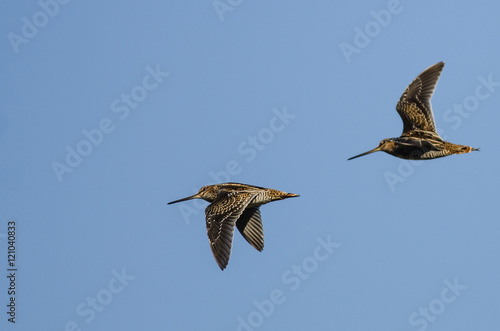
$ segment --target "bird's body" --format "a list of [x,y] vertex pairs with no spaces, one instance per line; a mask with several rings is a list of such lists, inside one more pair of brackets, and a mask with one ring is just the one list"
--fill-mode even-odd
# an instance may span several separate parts
[[405,90],[397,104],[396,109],[402,119],[404,127],[400,137],[383,139],[377,148],[353,157],[349,158],[349,160],[378,151],[383,151],[399,158],[415,160],[433,159],[454,154],[468,153],[478,149],[463,145],[454,144],[443,140],[439,135],[436,130],[431,104],[431,98],[433,94],[439,78],[444,66],[444,62],[439,62],[423,71]]
[[426,131],[415,130],[410,132],[412,135],[403,135],[400,137],[387,139],[383,140],[383,151],[394,156],[404,159],[417,160],[433,159],[454,154],[468,153],[473,149],[468,146],[455,144],[445,141],[436,134]]
[[259,206],[274,201],[298,196],[298,195],[261,187],[236,183],[224,183],[212,185],[202,187],[199,192],[192,196],[171,202],[169,204],[197,198],[203,199],[211,203],[205,210],[207,232],[213,255],[222,271],[227,265],[231,251],[234,228],[236,226],[245,239],[255,248],[260,251],[263,251],[264,241],[263,230]]

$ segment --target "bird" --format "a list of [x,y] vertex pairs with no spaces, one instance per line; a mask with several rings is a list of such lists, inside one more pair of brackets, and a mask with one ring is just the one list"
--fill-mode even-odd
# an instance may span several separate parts
[[426,69],[413,80],[406,88],[396,106],[396,109],[400,116],[403,122],[403,131],[400,137],[383,139],[377,147],[369,151],[352,157],[347,160],[350,160],[379,151],[383,151],[394,156],[404,159],[415,160],[422,160],[443,157],[454,154],[461,154],[479,150],[479,148],[474,148],[469,146],[456,144],[445,141],[437,134],[431,103],[431,99],[444,66],[444,62],[439,62]]
[[299,195],[262,187],[238,183],[221,183],[223,184],[208,185],[203,187],[194,195],[167,203],[172,204],[193,199],[202,199],[210,203],[205,210],[206,224],[207,232],[211,249],[215,259],[221,270],[225,269],[229,261],[231,250],[235,226],[250,245],[259,251],[263,250],[264,242],[263,228],[259,206],[273,201],[286,199],[293,197],[299,197]]

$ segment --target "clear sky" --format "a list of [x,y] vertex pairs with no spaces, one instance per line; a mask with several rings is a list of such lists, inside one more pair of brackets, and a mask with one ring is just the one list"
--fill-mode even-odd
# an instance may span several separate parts
[[[498,1],[311,1],[307,2],[226,0],[188,1],[112,1],[100,2],[35,0],[1,3],[1,91],[0,122],[0,328],[4,330],[410,330],[500,330],[499,154],[500,88]],[[209,249],[204,217],[205,201],[166,204],[189,195],[208,183],[228,181],[262,186],[300,194],[300,198],[276,202],[261,207],[265,236],[264,252],[255,251],[236,230],[229,267],[221,272]],[[436,123],[442,136],[451,142],[480,147],[481,151],[422,162],[405,161],[380,152],[347,162],[347,158],[376,147],[382,139],[401,135],[402,123],[394,107],[406,86],[424,69],[440,60],[446,63],[432,101]],[[8,295],[8,221],[15,221],[15,296]],[[7,320],[11,296],[15,301],[15,325]]]

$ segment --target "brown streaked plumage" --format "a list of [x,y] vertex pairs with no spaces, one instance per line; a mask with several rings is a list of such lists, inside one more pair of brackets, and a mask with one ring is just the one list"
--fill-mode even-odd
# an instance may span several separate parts
[[444,66],[444,62],[439,62],[426,69],[409,84],[397,104],[396,109],[403,121],[403,131],[401,136],[396,138],[390,138],[382,140],[378,147],[362,154],[349,158],[349,160],[375,152],[379,151],[383,151],[399,158],[415,160],[432,159],[446,156],[456,154],[468,153],[479,149],[463,145],[459,145],[444,141],[437,133],[434,120],[431,104],[431,99]]
[[228,263],[231,251],[234,229],[235,225],[247,242],[259,251],[263,251],[264,243],[263,229],[259,207],[264,204],[277,200],[280,200],[292,197],[298,197],[299,195],[261,187],[236,183],[225,183],[212,185],[202,187],[198,193],[188,197],[167,203],[171,204],[192,199],[203,199],[211,203],[205,210],[207,232],[212,252],[220,268],[224,270]]

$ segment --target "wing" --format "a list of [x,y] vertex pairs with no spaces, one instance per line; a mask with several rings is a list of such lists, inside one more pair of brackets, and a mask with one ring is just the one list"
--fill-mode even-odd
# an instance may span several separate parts
[[407,132],[406,132],[401,135],[401,138],[418,138],[428,140],[432,140],[440,142],[444,142],[444,140],[435,132],[427,131],[415,130],[411,130]]
[[236,226],[242,235],[247,241],[251,245],[259,251],[262,251],[264,246],[264,240],[263,227],[261,219],[261,215],[259,207],[252,207],[244,210],[244,211],[240,217],[236,222]]
[[441,144],[441,142],[439,141],[434,140],[414,139],[409,138],[411,139],[400,137],[402,138],[396,138],[395,141],[397,141],[399,146],[410,147],[412,151],[416,147],[421,150],[429,151],[432,150],[437,150],[439,149],[435,146]]
[[231,251],[235,223],[236,222],[255,195],[244,193],[237,194],[227,191],[222,190],[219,194],[216,200],[205,209],[207,232],[212,252],[220,268],[224,270],[228,263]]
[[413,82],[408,85],[397,104],[396,109],[401,117],[404,125],[403,134],[412,130],[422,130],[437,133],[436,130],[431,104],[431,99],[439,78],[444,66],[444,62],[439,62],[423,71]]

